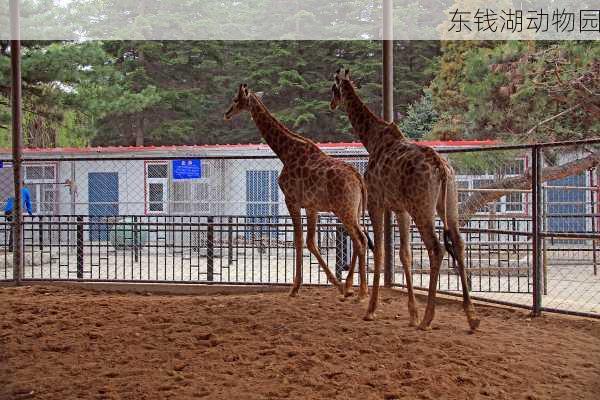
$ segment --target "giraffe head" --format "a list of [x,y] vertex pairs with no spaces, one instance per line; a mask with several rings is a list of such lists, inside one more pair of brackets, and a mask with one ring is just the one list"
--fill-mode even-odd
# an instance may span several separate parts
[[338,69],[334,75],[334,82],[331,88],[332,96],[330,103],[330,109],[333,110],[337,109],[339,107],[344,105],[344,101],[341,88],[343,84],[347,83],[352,85],[350,77],[349,69]]
[[234,97],[231,105],[224,115],[224,120],[230,120],[234,116],[244,111],[250,110],[250,97],[254,95],[259,99],[261,98],[263,94],[262,92],[252,93],[248,90],[248,85],[244,83],[239,86],[237,94]]

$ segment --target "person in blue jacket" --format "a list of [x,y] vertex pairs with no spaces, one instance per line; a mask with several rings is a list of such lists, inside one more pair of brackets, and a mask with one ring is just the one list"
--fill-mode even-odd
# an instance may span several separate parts
[[[21,194],[23,205],[30,216],[32,215],[32,211],[31,196],[29,191],[25,186],[21,190]],[[12,222],[13,216],[14,206],[15,200],[14,195],[8,198],[4,208],[4,212],[5,216],[7,222]],[[10,253],[12,251],[13,243],[13,230],[11,227],[10,231],[8,248]]]

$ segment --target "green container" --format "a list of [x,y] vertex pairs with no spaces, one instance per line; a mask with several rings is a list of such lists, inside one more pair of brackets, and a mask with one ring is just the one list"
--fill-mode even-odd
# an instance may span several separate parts
[[111,226],[109,233],[109,238],[110,242],[116,249],[129,248],[133,248],[134,246],[143,247],[148,239],[148,235],[147,231],[141,229],[139,224],[135,225],[132,217],[126,217],[117,221],[117,224]]

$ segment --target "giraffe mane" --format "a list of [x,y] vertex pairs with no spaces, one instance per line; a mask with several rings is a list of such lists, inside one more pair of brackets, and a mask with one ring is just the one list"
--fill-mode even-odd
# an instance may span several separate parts
[[316,150],[321,151],[321,150],[314,141],[302,136],[291,130],[277,119],[270,111],[258,96],[253,92],[251,94],[256,102],[257,101],[266,112],[273,117],[273,119],[277,124],[280,129],[284,130],[286,134],[299,141],[303,143],[311,146],[315,148]]
[[403,139],[406,139],[406,137],[400,129],[394,122],[390,122],[386,121],[381,117],[377,115],[366,105],[362,99],[355,90],[355,86],[351,80],[347,79],[348,85],[351,89],[354,96],[361,102],[365,109],[367,113],[371,116],[378,122],[387,125],[385,129],[392,132],[396,136]]
[[360,101],[365,107],[367,112],[372,116],[379,122],[387,124],[389,123],[386,121],[381,117],[372,112],[370,108],[366,106],[366,105],[362,99],[358,94],[352,81],[348,79],[347,78],[348,85],[347,86],[351,88],[352,93],[356,98],[360,100]]

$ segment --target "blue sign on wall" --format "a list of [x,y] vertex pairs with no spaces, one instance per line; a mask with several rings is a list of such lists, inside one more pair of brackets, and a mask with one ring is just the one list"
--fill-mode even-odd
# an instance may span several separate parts
[[173,179],[175,180],[194,179],[198,179],[202,177],[202,164],[200,158],[195,160],[173,160],[172,163]]

